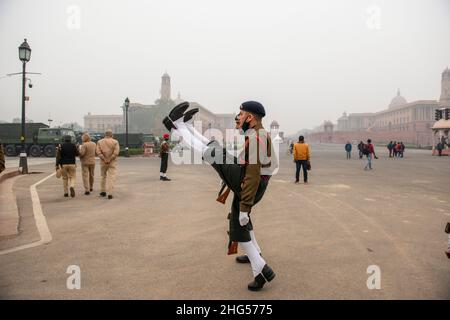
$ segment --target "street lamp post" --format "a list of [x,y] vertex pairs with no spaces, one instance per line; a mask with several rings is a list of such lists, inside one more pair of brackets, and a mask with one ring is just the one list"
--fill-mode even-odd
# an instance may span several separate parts
[[19,58],[22,62],[23,67],[22,74],[22,114],[21,137],[21,144],[20,161],[19,165],[22,169],[22,174],[28,174],[27,156],[25,144],[25,91],[26,77],[25,78],[26,71],[26,64],[30,59],[31,53],[31,49],[25,38],[24,41],[19,48]]
[[129,104],[130,102],[128,96],[125,100],[125,106],[126,124],[126,128],[125,145],[125,157],[129,157],[129,153],[128,136],[128,112]]

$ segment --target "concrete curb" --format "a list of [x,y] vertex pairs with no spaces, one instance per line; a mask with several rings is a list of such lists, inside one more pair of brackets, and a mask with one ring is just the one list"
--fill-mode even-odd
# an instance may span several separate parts
[[9,236],[13,236],[18,234],[19,214],[15,195],[13,191],[13,184],[20,174],[20,172],[16,169],[12,170],[7,170],[0,174],[0,237]]

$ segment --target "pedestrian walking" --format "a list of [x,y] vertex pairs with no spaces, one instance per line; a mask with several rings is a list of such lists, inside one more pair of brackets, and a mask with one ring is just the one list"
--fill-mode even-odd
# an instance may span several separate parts
[[363,150],[364,144],[361,140],[360,143],[358,145],[359,159],[362,159],[363,157]]
[[117,158],[121,149],[117,140],[113,138],[113,134],[111,130],[107,130],[105,133],[105,137],[97,142],[96,153],[99,157],[101,161],[101,183],[100,185],[101,189],[100,196],[105,198],[108,194],[108,199],[112,199],[117,167]]
[[56,170],[61,167],[62,179],[63,181],[64,197],[68,197],[70,192],[70,197],[75,197],[76,168],[76,157],[80,155],[78,149],[74,143],[72,143],[71,136],[67,135],[68,136],[64,136],[64,142],[57,147],[56,160]]
[[93,190],[95,166],[96,143],[92,142],[89,134],[85,132],[82,136],[82,144],[79,149],[81,165],[82,169],[82,175],[83,183],[85,191],[85,195],[89,195]]
[[388,145],[387,146],[387,147],[389,151],[389,158],[391,158],[393,154],[393,147],[394,149],[393,141],[390,141]]
[[367,163],[364,169],[365,170],[370,169],[368,170],[372,170],[372,162],[373,158],[378,159],[375,153],[374,147],[371,141],[371,139],[369,139],[368,138],[367,143],[364,147],[364,153],[367,157]]

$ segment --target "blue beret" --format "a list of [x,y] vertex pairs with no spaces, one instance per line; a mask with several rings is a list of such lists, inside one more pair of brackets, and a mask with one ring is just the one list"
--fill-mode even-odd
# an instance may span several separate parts
[[264,117],[265,115],[265,110],[262,104],[258,102],[254,101],[245,101],[247,102],[242,103],[240,107],[241,110],[249,112],[261,116],[259,117]]

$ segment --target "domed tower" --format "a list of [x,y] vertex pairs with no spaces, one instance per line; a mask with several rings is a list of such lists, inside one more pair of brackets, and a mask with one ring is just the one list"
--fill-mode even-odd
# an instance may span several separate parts
[[274,120],[274,121],[271,122],[270,127],[271,131],[273,131],[278,132],[279,128],[279,126],[278,122]]
[[390,104],[389,105],[390,110],[392,108],[400,107],[401,106],[407,104],[407,100],[400,94],[400,89],[397,90],[397,95],[392,99]]
[[441,86],[441,94],[439,103],[441,107],[450,107],[450,70],[448,67],[443,71],[442,75]]
[[171,100],[171,91],[170,76],[165,72],[162,77],[161,90],[160,89],[161,99],[163,101],[167,101]]

